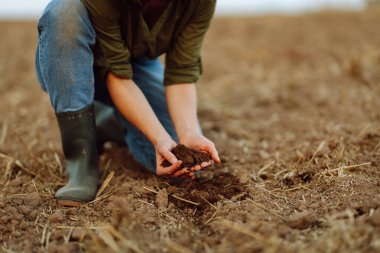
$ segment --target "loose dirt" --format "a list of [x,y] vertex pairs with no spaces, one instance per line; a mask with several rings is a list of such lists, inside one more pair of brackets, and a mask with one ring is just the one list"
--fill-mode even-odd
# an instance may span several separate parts
[[79,207],[63,208],[54,201],[54,192],[65,184],[66,176],[56,120],[48,97],[41,90],[35,77],[34,62],[37,34],[36,23],[0,22],[0,140],[0,252],[255,252],[380,252],[379,240],[380,236],[380,82],[380,38],[379,33],[380,9],[373,9],[358,13],[327,12],[290,17],[218,18],[213,22],[203,50],[203,79],[197,86],[199,99],[199,116],[204,134],[215,142],[223,163],[203,171],[195,182],[175,183],[148,173],[132,159],[126,148],[109,145],[101,156],[102,181],[111,175],[105,189],[94,202]]
[[305,229],[317,223],[317,218],[314,212],[310,210],[302,212],[293,215],[288,219],[288,223],[291,228],[301,229]]
[[[203,162],[207,162],[211,161],[211,157],[206,153],[194,150],[189,148],[184,145],[180,144],[178,144],[172,151],[172,152],[176,157],[178,160],[182,161],[182,163],[180,167],[180,169],[185,168],[191,168],[197,165],[201,165]],[[166,160],[162,163],[163,168],[164,167],[168,167],[172,164]]]

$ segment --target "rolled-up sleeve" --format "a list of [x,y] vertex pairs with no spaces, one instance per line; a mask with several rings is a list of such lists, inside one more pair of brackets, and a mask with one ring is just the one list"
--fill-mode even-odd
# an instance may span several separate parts
[[95,65],[100,65],[94,67],[100,67],[106,70],[104,72],[111,72],[117,76],[122,78],[131,79],[132,77],[132,69],[130,61],[131,56],[129,50],[126,46],[121,34],[121,28],[120,21],[121,23],[120,6],[120,1],[116,0],[82,0],[88,10],[92,24],[96,33],[96,43],[97,53],[95,61]]
[[164,85],[170,85],[182,83],[193,83],[197,81],[202,73],[201,50],[205,35],[210,25],[215,10],[216,0],[204,0],[199,2],[199,4],[190,21],[180,33],[176,39],[172,48],[168,51],[166,57],[165,76]]

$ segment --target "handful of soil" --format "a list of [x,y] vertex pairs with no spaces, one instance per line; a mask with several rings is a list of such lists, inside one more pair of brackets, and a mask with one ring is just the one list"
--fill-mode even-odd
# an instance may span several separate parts
[[[203,162],[207,162],[211,160],[212,158],[206,153],[194,150],[189,148],[184,145],[180,144],[178,144],[171,152],[174,154],[177,159],[182,161],[182,163],[179,169],[186,168],[190,168],[196,166],[194,165],[199,165]],[[171,163],[166,160],[162,163],[162,167],[167,167],[171,166]]]

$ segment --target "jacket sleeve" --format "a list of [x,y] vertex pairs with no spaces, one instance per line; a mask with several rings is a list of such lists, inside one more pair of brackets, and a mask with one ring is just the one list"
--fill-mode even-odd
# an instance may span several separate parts
[[96,66],[104,68],[107,72],[111,72],[117,76],[122,78],[131,79],[132,77],[132,68],[130,62],[130,51],[126,46],[121,34],[121,28],[120,24],[121,20],[120,9],[120,1],[116,0],[82,0],[84,3],[89,13],[92,24],[96,33],[96,45],[99,55],[95,56],[100,58],[95,62],[100,63],[101,66]]
[[205,35],[209,27],[215,10],[216,0],[201,0],[198,5],[190,21],[180,33],[176,39],[172,48],[167,52],[166,59],[165,75],[164,84],[166,85],[170,85],[182,83],[193,83],[197,81],[202,73],[201,55],[201,50]]

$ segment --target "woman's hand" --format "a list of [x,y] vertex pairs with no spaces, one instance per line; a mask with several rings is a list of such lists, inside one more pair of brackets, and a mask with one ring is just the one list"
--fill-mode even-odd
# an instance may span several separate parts
[[[158,141],[156,145],[155,144],[156,156],[156,171],[157,175],[161,176],[172,177],[176,177],[187,176],[191,178],[195,177],[194,173],[189,170],[188,168],[180,169],[178,168],[181,166],[182,162],[177,159],[171,151],[176,145],[174,141],[170,139],[171,140],[166,140]],[[163,167],[162,164],[165,160],[169,161],[172,165],[168,167]]]
[[204,152],[208,153],[211,157],[211,160],[207,162],[203,162],[203,163],[194,167],[189,170],[193,172],[201,170],[213,165],[213,163],[221,163],[218,153],[215,146],[213,142],[212,142],[201,134],[195,132],[193,133],[187,133],[181,136],[180,139],[180,143],[185,145],[195,150]]

